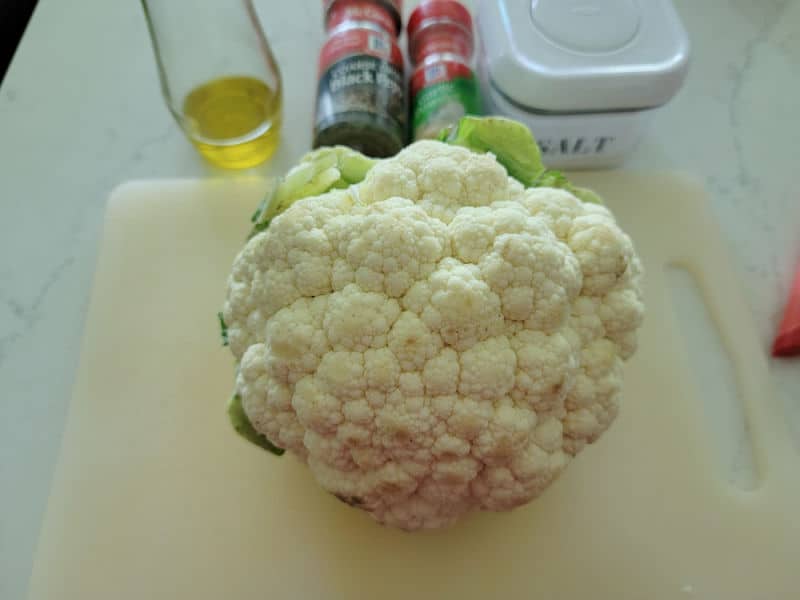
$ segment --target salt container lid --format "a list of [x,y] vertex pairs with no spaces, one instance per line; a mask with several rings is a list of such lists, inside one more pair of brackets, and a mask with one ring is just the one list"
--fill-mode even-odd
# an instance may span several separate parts
[[476,19],[481,40],[481,60],[491,86],[512,103],[532,112],[561,113],[641,110],[663,105],[679,90],[688,69],[690,46],[688,36],[671,2],[667,0],[480,0]]

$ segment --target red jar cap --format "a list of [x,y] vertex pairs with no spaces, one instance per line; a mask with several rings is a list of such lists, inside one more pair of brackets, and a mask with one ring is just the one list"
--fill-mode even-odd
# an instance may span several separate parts
[[402,27],[402,0],[323,0],[325,28],[328,32],[347,21],[365,21],[374,23],[388,32],[398,36]]
[[466,7],[456,0],[426,0],[414,9],[409,18],[407,28],[407,32],[410,38],[415,35],[425,20],[432,19],[448,19],[464,27],[469,34],[472,35],[472,19],[469,11]]

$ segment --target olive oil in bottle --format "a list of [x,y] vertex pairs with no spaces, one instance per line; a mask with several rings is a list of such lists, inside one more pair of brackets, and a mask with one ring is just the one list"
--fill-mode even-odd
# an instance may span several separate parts
[[281,102],[280,91],[271,88],[259,79],[245,76],[230,76],[213,80],[194,89],[186,96],[183,106],[183,120],[188,137],[202,155],[215,165],[226,168],[246,168],[259,164],[272,156],[279,142],[281,114]]

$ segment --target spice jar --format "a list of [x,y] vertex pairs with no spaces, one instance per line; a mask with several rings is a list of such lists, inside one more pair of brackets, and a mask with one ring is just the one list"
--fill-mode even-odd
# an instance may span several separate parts
[[396,37],[399,36],[402,26],[402,0],[323,0],[325,15],[325,27],[328,32],[333,31],[339,26],[347,22],[360,22],[371,23],[378,26]]
[[314,131],[313,147],[343,145],[351,147],[367,155],[380,158],[394,155],[402,148],[406,140],[407,112],[402,53],[395,37],[400,28],[400,1],[384,2],[357,0],[334,0],[326,5],[326,22],[328,37],[320,53]]
[[470,12],[457,0],[429,0],[419,5],[411,14],[408,24],[408,53],[414,68],[410,82],[410,91],[412,107],[412,130],[414,139],[435,138],[443,128],[455,123],[466,114],[481,114],[480,92],[477,79],[471,67],[471,61],[474,50],[474,39]]

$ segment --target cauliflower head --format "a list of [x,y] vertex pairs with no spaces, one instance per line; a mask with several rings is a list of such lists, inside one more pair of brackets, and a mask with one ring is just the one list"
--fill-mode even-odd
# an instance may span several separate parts
[[565,189],[524,187],[491,155],[436,141],[419,141],[371,168],[361,183],[297,201],[248,242],[233,263],[223,315],[230,347],[239,364],[235,390],[253,429],[306,463],[321,486],[342,500],[366,511],[381,523],[409,530],[444,527],[474,509],[502,511],[527,503],[549,486],[579,451],[604,433],[619,411],[623,361],[632,355],[643,313],[640,263],[631,241],[604,206],[585,203]]

